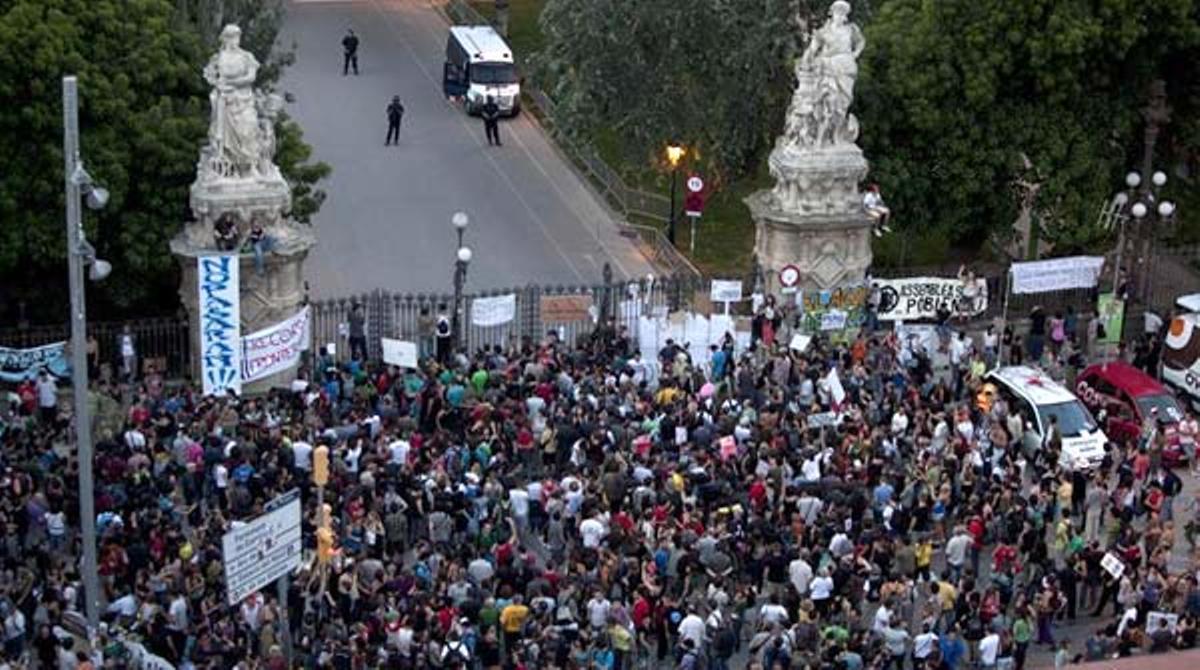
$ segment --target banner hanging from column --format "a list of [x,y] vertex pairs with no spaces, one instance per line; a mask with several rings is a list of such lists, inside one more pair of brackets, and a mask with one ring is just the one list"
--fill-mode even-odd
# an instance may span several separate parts
[[310,308],[306,305],[300,312],[284,321],[246,336],[242,338],[241,378],[243,383],[255,381],[298,366],[303,351],[309,349],[309,322]]
[[201,256],[198,261],[199,338],[203,394],[208,395],[220,395],[232,390],[240,394],[242,377],[241,363],[239,259],[236,254]]

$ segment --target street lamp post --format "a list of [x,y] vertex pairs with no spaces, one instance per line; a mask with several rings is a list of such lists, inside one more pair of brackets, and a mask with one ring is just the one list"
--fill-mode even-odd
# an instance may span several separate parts
[[[1153,242],[1159,232],[1159,223],[1169,222],[1174,215],[1176,207],[1172,201],[1160,199],[1158,191],[1167,184],[1168,178],[1163,171],[1153,171],[1149,179],[1144,179],[1139,172],[1131,171],[1124,178],[1128,190],[1117,194],[1114,201],[1118,208],[1117,215],[1119,219],[1118,240],[1113,273],[1113,290],[1118,292],[1125,245],[1129,237],[1133,239],[1134,269],[1132,295],[1144,303],[1150,301],[1151,275],[1149,268]],[[1126,225],[1131,219],[1136,226],[1132,234],[1127,234]]]
[[457,237],[457,244],[456,249],[463,247],[463,239],[464,233],[469,224],[469,216],[464,212],[460,211],[453,214],[451,220],[452,224],[456,231]]
[[676,210],[675,206],[676,196],[677,168],[686,151],[682,146],[677,143],[671,143],[666,148],[666,154],[668,162],[671,166],[670,179],[670,211],[669,216],[668,239],[673,247],[676,243]]
[[467,270],[472,257],[472,250],[468,247],[460,246],[457,251],[454,276],[454,310],[452,324],[452,338],[453,346],[457,348],[461,345],[460,317],[462,305],[462,291],[466,280]]
[[100,594],[98,581],[93,482],[93,456],[86,353],[86,308],[84,274],[84,264],[90,265],[89,277],[94,280],[103,279],[111,270],[109,263],[96,258],[94,248],[87,242],[82,226],[81,202],[85,197],[89,208],[100,209],[107,203],[108,191],[95,185],[83,166],[79,150],[77,81],[75,76],[65,76],[63,80],[64,174],[71,322],[72,375],[75,429],[77,448],[82,546],[82,575],[89,637],[94,635],[98,627]]

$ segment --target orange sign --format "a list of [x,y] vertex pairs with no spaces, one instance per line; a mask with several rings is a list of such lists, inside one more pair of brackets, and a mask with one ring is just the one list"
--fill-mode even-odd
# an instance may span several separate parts
[[542,296],[540,300],[541,321],[546,324],[557,324],[588,320],[591,318],[589,311],[592,305],[592,297],[585,295],[568,295],[564,296]]

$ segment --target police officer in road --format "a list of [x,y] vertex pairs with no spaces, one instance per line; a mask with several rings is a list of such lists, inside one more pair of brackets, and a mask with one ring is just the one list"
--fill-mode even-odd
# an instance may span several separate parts
[[392,144],[398,144],[400,128],[405,109],[400,100],[399,96],[394,96],[391,102],[387,107],[388,130],[385,142],[385,146]]
[[359,39],[352,29],[348,29],[347,35],[343,38],[342,43],[344,52],[343,75],[347,76],[352,67],[356,77],[359,73],[357,52],[359,44]]
[[502,146],[499,136],[498,131],[499,108],[493,96],[488,96],[485,103],[481,109],[481,115],[484,122],[487,139],[489,145]]

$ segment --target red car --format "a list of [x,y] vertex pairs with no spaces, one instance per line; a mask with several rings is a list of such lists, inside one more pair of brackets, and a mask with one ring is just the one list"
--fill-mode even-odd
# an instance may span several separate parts
[[1177,467],[1186,460],[1179,443],[1176,429],[1184,414],[1173,393],[1159,382],[1131,365],[1121,362],[1090,365],[1077,377],[1075,393],[1099,419],[1102,411],[1105,434],[1115,442],[1136,441],[1146,418],[1152,415],[1157,418],[1167,437],[1167,446],[1163,454],[1163,463],[1169,467]]

